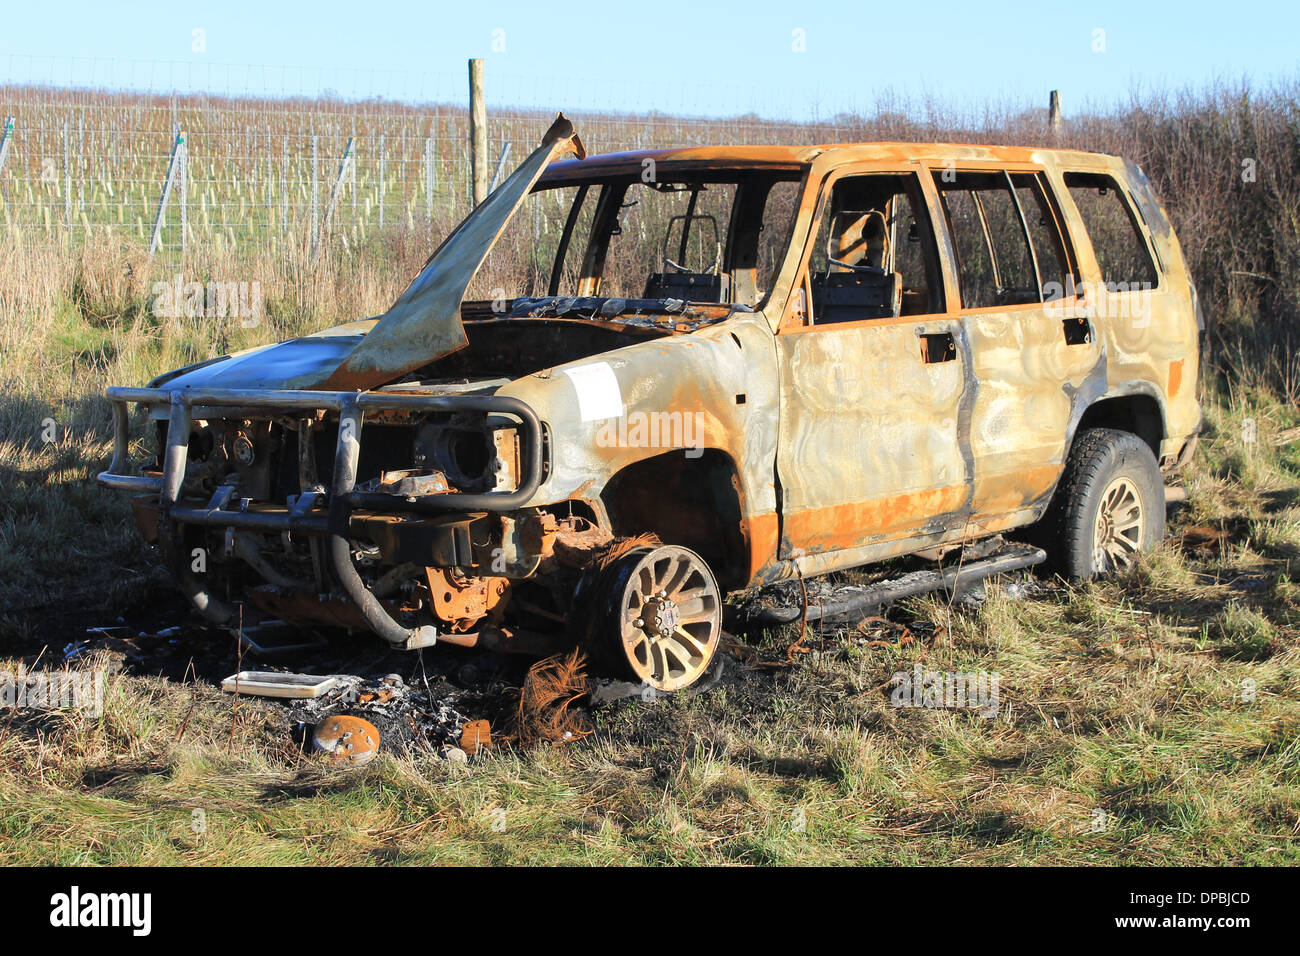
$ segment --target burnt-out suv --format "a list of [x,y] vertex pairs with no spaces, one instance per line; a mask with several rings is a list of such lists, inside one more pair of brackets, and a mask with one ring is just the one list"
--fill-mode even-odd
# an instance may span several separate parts
[[[1064,150],[894,143],[665,149],[587,157],[569,122],[560,116],[538,149],[448,236],[386,314],[163,374],[143,388],[113,388],[117,454],[100,484],[135,491],[134,514],[196,608],[221,626],[275,619],[348,627],[409,649],[440,642],[530,652],[582,642],[607,665],[663,691],[697,681],[717,651],[728,593],[916,553],[934,558],[1020,528],[1064,574],[1078,579],[1125,565],[1164,534],[1164,472],[1189,458],[1198,428],[1198,308],[1176,237],[1140,169],[1121,158]],[[143,405],[159,440],[157,458],[137,472],[129,464],[131,405]]]

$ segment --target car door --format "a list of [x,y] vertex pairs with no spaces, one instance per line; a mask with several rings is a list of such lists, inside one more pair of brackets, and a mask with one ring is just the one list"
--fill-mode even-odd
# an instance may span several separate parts
[[977,384],[971,410],[970,439],[974,467],[973,510],[977,526],[988,531],[1013,526],[1034,518],[1052,492],[1063,469],[1073,414],[1090,392],[1105,390],[1105,368],[1101,347],[1080,295],[1074,256],[1056,202],[1040,169],[982,165],[933,167],[931,174],[957,281],[959,301],[954,304],[970,353],[972,373]]
[[775,338],[781,394],[777,470],[781,507],[781,556],[841,551],[918,535],[944,536],[965,521],[972,472],[962,419],[968,414],[970,360],[961,325],[945,312],[946,290],[920,166],[893,170],[856,166],[838,170],[824,181],[796,288]]

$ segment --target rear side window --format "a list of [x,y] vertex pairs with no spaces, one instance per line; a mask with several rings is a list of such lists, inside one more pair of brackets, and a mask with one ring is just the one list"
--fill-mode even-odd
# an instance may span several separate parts
[[1005,173],[935,173],[935,182],[957,255],[962,307],[970,309],[1014,305],[1042,301],[1042,296],[1036,278],[1034,260],[1027,239],[1018,203]]
[[1087,173],[1065,173],[1064,181],[1085,225],[1101,272],[1102,279],[1112,291],[1153,288],[1158,284],[1158,273],[1129,201],[1114,179],[1108,175]]
[[1074,279],[1067,277],[1069,269],[1066,247],[1059,229],[1055,208],[1049,199],[1039,175],[1028,173],[1012,173],[1011,178],[1031,241],[1044,300],[1060,299]]

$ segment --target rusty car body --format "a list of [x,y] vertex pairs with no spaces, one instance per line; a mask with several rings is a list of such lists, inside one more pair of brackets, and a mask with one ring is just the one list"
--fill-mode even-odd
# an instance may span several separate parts
[[[1197,399],[1199,312],[1175,234],[1139,168],[1117,157],[1049,149],[898,143],[660,149],[589,157],[562,116],[534,153],[453,232],[385,315],[164,374],[144,388],[113,388],[117,453],[101,484],[135,492],[136,515],[196,607],[215,623],[233,626],[237,601],[252,615],[344,625],[411,649],[439,642],[530,650],[557,638],[586,642],[612,666],[663,691],[699,679],[720,643],[723,600],[731,592],[915,553],[937,554],[1019,528],[1038,534],[1049,552],[1069,536],[1062,569],[1079,577],[1125,564],[1164,530],[1160,475],[1191,455],[1201,418]],[[131,404],[143,406],[157,426],[160,452],[138,475],[129,464]],[[1089,492],[1098,451],[1110,447],[1115,481]]]

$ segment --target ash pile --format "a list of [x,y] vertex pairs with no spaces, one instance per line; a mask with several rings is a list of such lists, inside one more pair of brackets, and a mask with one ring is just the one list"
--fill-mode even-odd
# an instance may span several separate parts
[[359,717],[371,723],[379,732],[383,748],[399,754],[435,753],[454,759],[464,755],[460,748],[463,730],[468,720],[454,707],[454,695],[437,696],[430,687],[412,687],[395,673],[376,680],[348,675],[329,677],[332,683],[313,697],[285,700],[290,719],[296,723],[300,734],[309,738],[313,729],[332,717],[343,716]]

